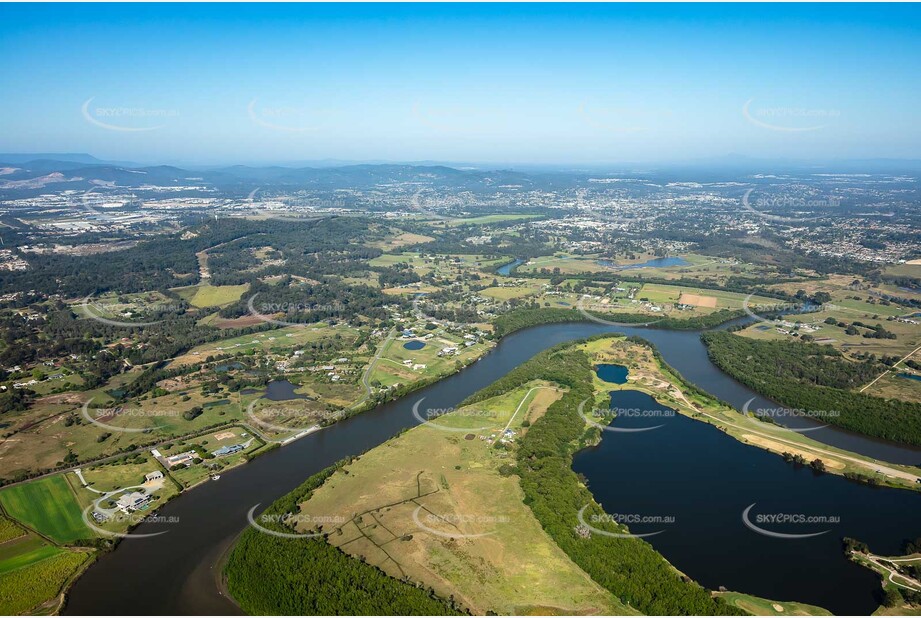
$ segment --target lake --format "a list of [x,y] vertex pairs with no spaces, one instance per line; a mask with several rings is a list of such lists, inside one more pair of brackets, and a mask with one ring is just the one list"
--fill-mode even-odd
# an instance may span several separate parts
[[[709,589],[723,587],[776,600],[794,600],[821,606],[837,614],[869,615],[878,605],[878,576],[850,562],[841,550],[841,537],[848,536],[868,543],[872,551],[883,554],[899,554],[903,540],[921,534],[921,495],[905,490],[873,489],[830,474],[820,474],[807,467],[796,468],[777,456],[740,442],[712,426],[672,412],[643,392],[625,390],[612,392],[611,407],[664,412],[652,420],[643,414],[618,415],[611,425],[628,428],[662,425],[659,429],[642,432],[603,432],[601,444],[576,454],[572,469],[585,475],[593,495],[609,513],[627,518],[650,517],[657,521],[629,526],[632,534],[659,532],[645,539],[679,569]],[[789,534],[825,532],[812,538],[775,538],[755,533],[742,522],[743,510],[755,503],[748,520],[757,522],[757,516],[778,514],[841,519],[838,523],[804,524],[760,524],[764,529]],[[661,523],[671,516],[675,523]]]
[[687,266],[692,264],[681,257],[663,257],[649,260],[642,263],[622,265],[606,260],[599,260],[598,263],[602,266],[619,270],[626,270],[646,268],[657,268],[679,266]]
[[281,401],[297,399],[309,399],[309,397],[295,392],[299,385],[294,384],[286,380],[276,380],[268,383],[266,387],[266,391],[263,397],[273,401]]

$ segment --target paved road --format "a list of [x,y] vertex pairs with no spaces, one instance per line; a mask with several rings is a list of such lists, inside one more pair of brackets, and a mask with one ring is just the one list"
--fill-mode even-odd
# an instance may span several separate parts
[[374,368],[384,352],[387,350],[396,333],[396,329],[391,330],[379,349],[368,365],[363,375],[361,380],[366,392],[364,397],[351,406],[354,409],[365,403],[372,393],[372,390],[369,381]]
[[921,349],[921,345],[905,356],[879,376],[871,382],[863,387],[858,392],[862,393],[880,379],[888,374],[893,370],[900,364],[906,360]]

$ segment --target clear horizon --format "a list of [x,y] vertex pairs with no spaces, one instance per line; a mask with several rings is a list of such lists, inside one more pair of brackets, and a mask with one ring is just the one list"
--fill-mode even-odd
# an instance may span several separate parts
[[916,120],[921,60],[921,8],[909,5],[339,5],[56,5],[53,12],[36,5],[0,6],[0,49],[7,60],[0,110],[0,152],[89,153],[101,159],[193,165],[254,164],[323,160],[409,162],[425,161],[564,166],[692,161],[733,155],[776,160],[921,159],[921,130]]

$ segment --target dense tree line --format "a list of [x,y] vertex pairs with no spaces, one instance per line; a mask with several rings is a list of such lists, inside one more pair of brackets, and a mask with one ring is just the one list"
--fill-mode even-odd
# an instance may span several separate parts
[[[659,319],[651,315],[625,313],[607,314],[592,311],[591,314],[608,321],[629,324],[645,324],[653,322],[649,327],[679,330],[700,330],[712,327],[742,316],[744,313],[740,310],[722,309],[709,314],[680,319],[670,317]],[[575,309],[549,308],[525,308],[513,310],[500,316],[494,321],[494,332],[499,336],[504,336],[521,329],[543,324],[590,321],[582,313]]]
[[397,287],[421,281],[421,278],[409,264],[403,263],[398,263],[389,267],[380,267],[376,269],[379,282],[382,288]]
[[63,297],[78,297],[110,291],[133,292],[164,289],[198,282],[198,262],[195,254],[211,246],[263,230],[265,225],[238,219],[222,219],[209,221],[186,231],[163,235],[143,241],[128,249],[86,256],[74,256],[51,254],[32,254],[28,255],[29,271],[0,272],[0,286],[7,292],[36,290],[47,295],[59,295]]
[[[517,235],[505,234],[493,234],[494,230],[520,225],[521,221],[512,220],[494,222],[487,226],[479,225],[459,225],[447,228],[440,232],[440,236],[434,240],[413,245],[406,249],[445,255],[483,255],[489,258],[505,257],[527,259],[548,254],[553,249],[548,243],[549,237],[544,231],[528,227],[519,228]],[[466,238],[479,235],[488,236],[490,240],[476,244],[467,242]],[[432,234],[432,229],[423,227],[417,232],[421,234]]]
[[[43,319],[22,322],[22,326],[3,331],[6,345],[0,353],[0,363],[7,366],[27,363],[49,358],[63,358],[74,354],[77,359],[66,359],[66,365],[76,370],[84,380],[81,389],[86,390],[99,387],[130,366],[158,363],[141,374],[127,389],[133,394],[140,395],[165,376],[158,376],[159,364],[195,346],[229,337],[276,328],[273,324],[261,323],[249,328],[221,330],[199,325],[193,315],[177,314],[163,322],[146,326],[128,327],[113,325],[74,315],[70,308],[60,302],[53,304]],[[122,337],[130,337],[130,343],[120,342]],[[17,320],[16,315],[7,320]]]
[[[438,598],[433,591],[391,577],[376,567],[349,555],[328,543],[324,537],[293,539],[274,536],[249,527],[240,536],[224,569],[230,593],[245,612],[252,615],[457,615],[462,613],[452,602]],[[309,499],[315,489],[321,486],[336,470],[347,462],[341,462],[310,477],[299,488],[276,501],[265,512],[271,521],[261,516],[256,520],[264,527],[286,533],[293,531],[283,524],[285,515],[296,515],[299,511],[299,504]]]
[[[289,275],[320,280],[329,275],[366,277],[370,271],[367,261],[381,255],[383,250],[364,244],[384,238],[385,230],[366,219],[355,217],[328,217],[306,222],[274,222],[264,229],[215,248],[208,252],[213,283],[220,285],[235,285],[252,282],[258,278]],[[266,250],[266,263],[257,258],[255,252],[259,249]]]
[[814,413],[824,413],[821,420],[866,435],[904,444],[921,445],[921,404],[893,399],[885,399],[849,390],[874,378],[884,369],[876,363],[857,363],[846,360],[831,347],[787,341],[760,341],[724,332],[709,332],[702,336],[711,360],[725,372],[757,392],[785,406]]
[[590,493],[571,469],[572,457],[586,431],[584,420],[576,412],[579,402],[593,397],[591,365],[588,356],[563,344],[538,355],[470,398],[465,403],[475,402],[507,392],[535,379],[544,379],[569,388],[563,398],[551,405],[543,416],[533,423],[518,445],[517,466],[526,502],[546,531],[563,551],[595,580],[625,603],[649,615],[737,615],[743,612],[711,596],[705,588],[682,576],[650,545],[641,539],[578,534],[578,512],[585,505],[589,505],[585,517],[604,514]]
[[[131,292],[161,290],[200,282],[197,253],[209,249],[209,267],[212,271],[212,283],[219,285],[250,282],[259,263],[248,249],[271,245],[289,264],[277,266],[278,274],[295,272],[296,268],[311,265],[310,272],[331,274],[354,270],[367,270],[366,260],[380,255],[382,250],[358,244],[381,236],[382,232],[374,233],[368,221],[360,218],[330,217],[300,222],[270,220],[255,221],[233,218],[209,220],[178,232],[147,239],[128,249],[84,256],[49,254],[28,254],[29,271],[0,271],[0,286],[7,293],[37,291],[44,294],[73,298],[110,291]],[[269,268],[265,274],[275,274]]]

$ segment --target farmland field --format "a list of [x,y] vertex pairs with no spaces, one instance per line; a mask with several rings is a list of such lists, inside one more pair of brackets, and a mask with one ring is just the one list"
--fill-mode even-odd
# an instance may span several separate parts
[[0,545],[0,575],[29,565],[62,552],[60,548],[48,544],[40,537],[31,534]]
[[514,298],[522,298],[530,295],[540,293],[540,285],[532,285],[530,286],[521,286],[491,287],[483,289],[480,293],[484,296],[488,296],[500,300],[506,300]]
[[0,613],[8,615],[26,612],[58,595],[67,582],[88,559],[89,552],[64,551],[54,548],[57,553],[23,567],[0,574]]
[[[434,424],[468,431],[447,431],[431,426],[419,426],[369,452],[336,473],[301,507],[307,516],[342,518],[345,522],[329,535],[329,541],[351,554],[359,555],[393,575],[431,586],[443,596],[451,594],[478,615],[490,610],[502,614],[534,614],[633,613],[579,569],[549,538],[524,502],[517,476],[499,473],[503,464],[514,464],[513,454],[487,440],[490,435],[499,435],[508,423],[515,434],[525,431],[562,393],[547,382],[536,381],[462,411],[440,416]],[[423,522],[421,531],[413,518]],[[469,515],[480,514],[474,522]]]
[[218,306],[228,304],[237,300],[245,293],[248,288],[247,284],[241,285],[219,286],[204,285],[197,286],[194,293],[190,299],[190,303],[196,307],[207,307]]
[[12,539],[14,539],[24,535],[25,531],[8,518],[0,517],[0,543],[4,543]]
[[508,221],[517,221],[537,218],[541,218],[541,215],[527,214],[512,214],[495,214],[463,219],[457,219],[449,222],[450,226],[477,224],[484,224]]
[[57,475],[0,490],[0,503],[10,516],[60,543],[72,542],[77,540],[91,538],[93,535],[83,522],[80,507],[68,484],[62,475]]
[[227,339],[198,346],[174,360],[172,364],[177,365],[191,364],[204,361],[207,356],[259,350],[287,349],[302,345],[307,342],[337,335],[345,337],[357,337],[358,330],[341,323],[331,327],[324,323],[320,322],[315,324],[306,324],[302,326],[290,326],[267,333],[249,334]]

